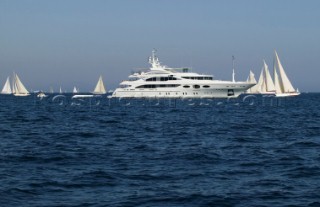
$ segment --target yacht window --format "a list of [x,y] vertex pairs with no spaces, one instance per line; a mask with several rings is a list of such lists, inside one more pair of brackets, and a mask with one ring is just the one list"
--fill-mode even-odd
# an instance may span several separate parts
[[203,88],[209,88],[211,86],[207,85],[204,85]]
[[158,84],[160,85],[148,84],[146,85],[142,85],[135,88],[159,88],[159,87],[163,88],[163,87],[167,88],[171,88],[181,86],[178,84],[160,84],[162,85]]
[[168,81],[168,77],[162,77],[161,76],[160,81]]
[[213,78],[211,77],[181,77],[185,79],[199,80],[213,80]]
[[121,88],[127,88],[131,86],[132,85],[120,85]]
[[196,89],[201,88],[199,87],[201,86],[197,85],[192,86]]
[[190,88],[190,86],[189,85],[185,85],[182,87],[186,88]]
[[156,81],[156,77],[152,77],[154,78],[149,78],[145,80],[147,81]]
[[140,78],[135,77],[131,77],[133,78],[129,78],[129,81],[135,81],[139,79]]
[[172,78],[170,75],[169,80],[177,80],[177,78],[173,77]]

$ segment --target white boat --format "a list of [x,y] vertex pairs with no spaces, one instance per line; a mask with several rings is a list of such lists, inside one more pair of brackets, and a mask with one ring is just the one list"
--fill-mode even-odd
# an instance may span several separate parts
[[[295,90],[292,85],[284,70],[277,53],[275,50],[275,54],[274,73],[275,91],[276,91],[275,95],[278,97],[295,96],[299,95],[300,93],[298,89]],[[277,70],[279,71],[279,76],[277,71]]]
[[7,77],[7,79],[3,88],[1,92],[1,94],[12,94],[12,92],[10,84],[10,77]]
[[25,87],[16,73],[14,73],[13,78],[13,92],[14,96],[27,96],[31,94],[29,92]]
[[93,94],[106,94],[106,90],[102,79],[102,76],[100,76],[95,88],[93,92]]
[[247,91],[247,93],[256,94],[267,94],[274,95],[275,93],[275,87],[271,76],[269,71],[268,66],[265,61],[264,59],[263,61],[263,65],[258,82],[255,86],[250,89],[252,90]]
[[37,95],[38,98],[44,98],[48,96],[43,92],[39,92]]
[[233,98],[237,97],[255,84],[253,83],[229,81],[214,80],[212,75],[207,75],[191,72],[189,68],[170,68],[161,64],[153,49],[152,55],[149,59],[151,67],[144,72],[143,71],[137,72],[129,76],[129,80],[124,81],[120,83],[120,87],[113,92],[112,97],[127,98],[143,98],[147,97],[160,98]]
[[84,98],[91,98],[95,96],[93,95],[75,95],[71,97],[73,98],[71,99]]
[[78,93],[78,89],[74,86],[73,91],[73,93]]

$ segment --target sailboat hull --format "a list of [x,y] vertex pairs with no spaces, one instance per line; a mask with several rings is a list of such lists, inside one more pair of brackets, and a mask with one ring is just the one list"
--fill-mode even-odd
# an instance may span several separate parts
[[15,96],[29,96],[31,94],[12,94]]
[[297,96],[301,94],[297,92],[293,92],[291,93],[283,93],[275,94],[277,98],[278,97],[282,97]]

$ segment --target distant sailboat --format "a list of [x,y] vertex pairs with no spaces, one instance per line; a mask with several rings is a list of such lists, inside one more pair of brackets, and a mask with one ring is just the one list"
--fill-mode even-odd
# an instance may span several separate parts
[[62,94],[63,92],[61,87],[60,85],[59,93]]
[[29,91],[27,90],[21,81],[17,74],[14,73],[13,82],[13,94],[16,96],[26,96],[30,95]]
[[1,94],[12,94],[12,92],[10,84],[10,77],[7,77],[7,79],[3,88],[1,92]]
[[37,97],[42,99],[43,98],[47,97],[47,96],[44,92],[40,91],[37,95]]
[[73,89],[73,93],[78,93],[78,90],[75,86]]
[[[300,92],[299,91],[294,89],[284,70],[277,53],[275,50],[275,54],[274,73],[274,80],[275,84],[276,96],[280,97],[291,96],[296,96],[300,94]],[[279,74],[278,76],[277,69],[279,70]]]
[[102,76],[100,76],[96,86],[93,92],[93,94],[106,94],[106,90],[102,79]]
[[54,93],[54,91],[52,87],[50,87],[50,93]]

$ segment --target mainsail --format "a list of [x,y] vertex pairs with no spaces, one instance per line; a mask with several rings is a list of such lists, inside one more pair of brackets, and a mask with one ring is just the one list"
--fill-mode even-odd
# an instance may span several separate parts
[[10,84],[10,79],[8,76],[7,79],[3,88],[1,92],[3,94],[12,94],[12,92]]
[[104,84],[102,78],[102,76],[100,76],[96,86],[93,92],[95,94],[105,94],[106,92],[106,88],[105,90]]
[[274,71],[274,80],[275,90],[277,94],[282,93],[280,83],[279,77],[277,72],[276,68],[275,59],[273,65],[274,63],[273,73]]
[[28,91],[23,84],[17,74],[14,73],[14,77],[13,81],[14,79],[13,88],[13,92],[15,96],[25,96],[30,95]]
[[269,92],[275,91],[275,87],[269,71],[268,66],[264,60],[264,65],[265,79],[265,83],[266,91]]
[[[279,85],[282,93],[295,92],[296,92],[287,76],[279,59],[277,52],[275,50],[275,54],[276,64],[278,68],[279,72],[279,76],[280,75],[278,79],[279,81]],[[275,79],[278,75],[276,72],[275,75]]]

